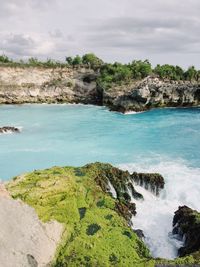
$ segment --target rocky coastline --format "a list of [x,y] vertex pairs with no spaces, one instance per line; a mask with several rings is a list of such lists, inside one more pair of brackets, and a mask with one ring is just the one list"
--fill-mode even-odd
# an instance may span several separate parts
[[[8,259],[8,264],[17,260],[20,264],[14,266],[44,266],[45,261],[51,266],[55,267],[62,266],[102,266],[102,262],[107,266],[134,266],[138,267],[149,266],[196,266],[200,263],[199,228],[199,213],[187,207],[181,207],[175,212],[173,233],[185,239],[184,247],[179,250],[179,257],[174,260],[156,259],[151,256],[144,242],[145,237],[141,229],[134,229],[134,218],[130,224],[131,217],[135,215],[137,207],[133,202],[139,198],[142,202],[143,196],[135,190],[134,185],[141,184],[148,190],[155,194],[164,187],[164,179],[160,174],[131,173],[121,170],[111,165],[97,162],[80,167],[55,167],[18,176],[6,184],[0,186],[0,205],[7,205],[5,216],[17,217],[18,223],[17,227],[18,235],[23,232],[24,218],[34,225],[24,238],[25,247],[20,247],[21,254],[10,255],[11,249],[7,249]],[[45,256],[38,252],[29,235],[38,235],[37,244],[43,245],[48,243],[49,248],[46,252]],[[10,231],[3,231],[5,240],[9,240]],[[19,242],[12,245],[12,250],[18,249]],[[1,225],[7,229],[6,219],[4,218]],[[0,263],[3,258],[0,253]],[[26,215],[20,216],[25,211]],[[13,211],[18,213],[13,215]],[[45,232],[48,231],[47,238]]]
[[105,89],[99,86],[97,80],[99,73],[91,69],[85,68],[51,68],[27,67],[22,68],[18,67],[4,67],[0,66],[0,104],[12,104],[35,103],[76,103],[100,105],[106,106],[111,110],[125,113],[131,111],[142,111],[158,107],[191,107],[200,105],[200,82],[178,81],[171,81],[167,79],[161,79],[155,76],[149,76],[141,80],[133,81],[127,84],[117,85],[113,84],[110,89]]
[[[94,163],[78,168],[68,167],[62,168],[56,167],[42,171],[38,171],[18,177],[6,185],[7,190],[0,188],[0,202],[6,205],[9,210],[10,206],[28,205],[34,208],[36,212],[34,219],[39,224],[38,216],[41,221],[46,223],[52,220],[64,225],[64,233],[58,246],[59,237],[47,259],[48,264],[51,259],[53,267],[64,266],[74,266],[74,261],[77,266],[101,266],[99,259],[106,262],[107,266],[136,266],[140,267],[144,266],[194,266],[200,262],[199,213],[185,206],[179,208],[175,213],[173,224],[173,234],[178,235],[184,242],[184,246],[178,250],[179,257],[173,261],[169,261],[162,259],[153,259],[143,241],[145,237],[140,229],[134,229],[132,218],[138,212],[134,200],[143,201],[143,196],[135,190],[135,185],[141,186],[148,190],[158,197],[165,184],[164,178],[160,174],[154,173],[149,174],[123,171],[108,164]],[[105,90],[97,84],[98,72],[90,69],[56,68],[39,68],[34,67],[26,68],[0,67],[0,104],[50,103],[75,103],[90,104],[108,107],[110,110],[124,113],[132,111],[144,111],[152,108],[173,107],[194,107],[200,105],[200,86],[199,82],[179,81],[172,81],[154,76],[149,76],[141,80],[118,86],[114,85]],[[27,266],[40,266],[40,255],[22,251],[27,256],[19,260],[26,262]],[[10,126],[0,127],[0,133],[19,133],[20,129]],[[5,195],[9,200],[1,200]],[[107,249],[101,251],[103,246]],[[97,241],[98,253],[96,246]],[[45,231],[42,235],[46,235]],[[34,251],[34,247],[30,249]]]

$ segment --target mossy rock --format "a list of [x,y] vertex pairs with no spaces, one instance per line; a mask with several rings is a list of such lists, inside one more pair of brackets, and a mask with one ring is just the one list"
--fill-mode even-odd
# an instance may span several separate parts
[[123,189],[123,178],[128,182],[130,174],[113,167],[108,164],[97,163],[84,166],[83,168],[63,167],[55,167],[41,171],[37,171],[21,176],[17,177],[7,184],[7,188],[14,199],[19,198],[31,206],[34,207],[40,219],[45,222],[52,220],[56,220],[64,225],[64,232],[54,260],[52,264],[53,267],[75,267],[79,266],[104,267],[114,266],[121,267],[153,267],[157,264],[173,265],[180,264],[195,264],[200,263],[199,252],[172,261],[168,261],[164,259],[154,259],[151,257],[148,249],[129,226],[124,214],[126,213],[130,216],[129,210],[135,211],[135,207],[134,203],[127,202],[127,199],[115,199],[109,194],[99,185],[100,177],[103,179],[102,183],[106,188],[105,177],[109,177],[118,187]]
[[[128,223],[118,212],[116,208],[116,203],[120,203],[118,199],[115,199],[106,192],[103,191],[96,181],[97,174],[101,176],[105,174],[106,169],[106,174],[110,177],[115,175],[116,171],[104,164],[92,164],[81,168],[65,167],[64,168],[56,167],[42,171],[36,171],[17,178],[9,183],[7,187],[13,198],[20,198],[35,209],[42,221],[56,220],[64,225],[65,229],[61,243],[58,248],[53,265],[54,267],[63,266],[61,267],[82,266],[96,266],[100,267],[109,266],[154,266],[154,260],[150,258],[149,250],[128,225]],[[126,232],[131,234],[127,238]]]

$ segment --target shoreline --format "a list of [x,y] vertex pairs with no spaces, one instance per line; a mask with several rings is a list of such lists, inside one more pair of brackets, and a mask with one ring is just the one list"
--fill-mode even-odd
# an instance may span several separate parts
[[182,106],[168,106],[158,107],[154,107],[144,110],[138,111],[132,110],[123,112],[119,110],[112,110],[109,106],[103,105],[79,103],[66,103],[68,102],[62,103],[57,103],[51,102],[53,103],[45,102],[29,102],[25,103],[0,103],[0,107],[5,106],[14,106],[16,107],[33,105],[31,106],[41,106],[79,106],[98,107],[103,108],[110,112],[114,112],[125,115],[135,115],[143,113],[154,110],[171,109],[196,109],[200,108],[200,105]]

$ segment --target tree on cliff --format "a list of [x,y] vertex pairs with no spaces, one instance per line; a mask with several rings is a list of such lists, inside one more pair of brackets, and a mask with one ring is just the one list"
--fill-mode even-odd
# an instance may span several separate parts
[[96,56],[96,55],[92,53],[88,53],[88,54],[83,55],[82,60],[83,64],[86,64],[93,68],[93,67],[100,66],[103,64],[103,60],[102,60]]
[[78,55],[76,55],[73,60],[72,64],[73,66],[76,65],[80,65],[82,62],[82,58]]
[[198,80],[198,73],[194,66],[190,66],[192,67],[189,67],[187,71],[185,73],[185,79],[188,80],[192,81],[193,80]]
[[160,78],[167,78],[173,80],[183,80],[184,78],[184,72],[182,68],[178,66],[168,65],[170,64],[159,65],[159,64],[155,67],[154,72],[155,74],[159,75]]
[[70,57],[66,57],[66,62],[70,65],[72,65],[73,61],[73,58],[69,56]]
[[73,66],[77,65],[81,65],[82,63],[82,58],[78,55],[77,54],[74,58],[69,56],[70,57],[66,57],[66,60],[68,64]]
[[0,55],[0,63],[9,63],[14,62],[12,60],[7,57],[9,56],[4,55]]
[[130,70],[131,68],[132,74],[134,79],[139,79],[144,78],[146,77],[152,73],[152,68],[150,62],[147,60],[143,61],[139,60],[134,60],[130,65]]
[[100,69],[100,77],[98,78],[98,82],[99,84],[102,88],[107,89],[111,86],[112,83],[119,85],[123,82],[127,82],[131,80],[132,74],[130,67],[128,65],[124,65],[120,63],[116,62],[113,64],[104,64]]

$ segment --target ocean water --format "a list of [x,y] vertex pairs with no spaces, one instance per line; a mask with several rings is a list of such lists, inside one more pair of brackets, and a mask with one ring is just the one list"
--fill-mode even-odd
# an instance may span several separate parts
[[136,188],[144,194],[145,201],[137,201],[137,216],[133,218],[134,228],[139,228],[143,230],[146,237],[145,241],[149,246],[153,256],[160,257],[173,258],[177,256],[177,248],[181,246],[181,242],[179,242],[171,236],[173,214],[179,205],[187,205],[200,211],[200,108],[180,109],[157,109],[142,113],[126,115],[109,111],[105,108],[100,107],[77,105],[28,105],[14,106],[0,106],[0,126],[12,126],[21,127],[21,134],[0,134],[0,180],[7,180],[19,174],[37,169],[41,169],[57,165],[62,166],[68,165],[79,166],[94,161],[108,162],[130,171],[159,172],[164,176],[166,183],[165,189],[158,198],[140,187]]

